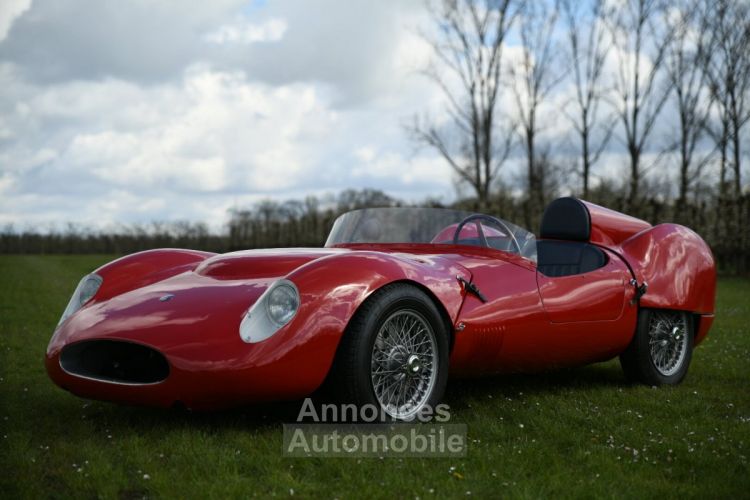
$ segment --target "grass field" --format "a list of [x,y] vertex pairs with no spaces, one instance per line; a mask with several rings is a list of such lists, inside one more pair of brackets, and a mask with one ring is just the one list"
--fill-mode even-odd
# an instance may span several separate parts
[[470,444],[466,458],[414,459],[288,458],[281,455],[281,423],[295,418],[299,405],[287,403],[209,414],[127,407],[78,399],[51,384],[42,365],[46,345],[79,277],[110,258],[85,256],[0,256],[0,496],[10,498],[72,497],[81,498],[322,496],[327,498],[472,496],[520,498],[559,497],[677,498],[682,497],[729,498],[750,497],[750,280],[728,279],[720,281],[716,323],[706,342],[696,350],[687,380],[677,388],[655,388],[625,385],[617,361],[577,369],[532,376],[507,376],[474,381],[451,381],[446,397],[454,422],[467,424]]

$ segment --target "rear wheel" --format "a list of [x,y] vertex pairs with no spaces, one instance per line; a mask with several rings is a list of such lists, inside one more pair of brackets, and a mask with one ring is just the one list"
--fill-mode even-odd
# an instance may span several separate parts
[[628,379],[650,385],[679,384],[686,375],[692,357],[693,339],[693,326],[688,313],[683,311],[644,309],[639,312],[638,325],[635,335],[628,348],[620,357],[621,365]]
[[447,380],[448,350],[447,329],[439,311],[429,296],[419,289],[406,283],[396,283],[385,287],[378,291],[362,305],[351,322],[338,351],[334,375],[343,399],[361,405],[373,405],[380,408],[387,417],[398,420],[412,420],[427,407],[434,408],[443,396]]

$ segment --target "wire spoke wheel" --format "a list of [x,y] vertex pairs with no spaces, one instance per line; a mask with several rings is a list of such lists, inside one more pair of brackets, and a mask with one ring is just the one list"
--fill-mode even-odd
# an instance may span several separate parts
[[650,317],[648,329],[649,339],[649,350],[652,363],[658,372],[665,376],[670,376],[679,371],[686,357],[688,347],[686,314],[668,311],[655,311]]
[[371,382],[378,403],[389,416],[398,419],[408,419],[414,416],[424,407],[432,392],[437,378],[438,350],[435,333],[427,320],[417,311],[409,309],[402,309],[391,314],[379,328],[373,345],[371,359]]

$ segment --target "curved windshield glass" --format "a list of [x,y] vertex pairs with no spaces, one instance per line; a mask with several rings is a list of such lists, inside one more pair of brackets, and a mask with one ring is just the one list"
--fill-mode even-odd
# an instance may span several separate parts
[[487,246],[497,249],[520,254],[535,261],[536,255],[535,235],[509,222],[490,216],[452,209],[398,207],[395,208],[376,208],[357,210],[346,213],[337,218],[326,242],[326,247],[346,244],[377,243],[457,244],[462,245]]

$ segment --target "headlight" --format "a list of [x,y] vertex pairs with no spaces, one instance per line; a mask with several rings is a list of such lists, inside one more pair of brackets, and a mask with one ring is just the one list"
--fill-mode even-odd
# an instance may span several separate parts
[[88,275],[87,275],[80,281],[73,294],[58,324],[58,326],[63,323],[66,319],[77,311],[94,296],[100,287],[103,280],[99,275],[93,273]]
[[250,343],[259,342],[268,338],[285,325],[293,318],[300,306],[300,297],[296,286],[290,280],[280,280],[273,283],[260,297],[246,314],[240,325],[240,335],[243,341]]
[[291,320],[299,306],[299,297],[295,288],[286,283],[282,283],[273,288],[266,301],[266,305],[269,316],[277,325],[282,326]]

